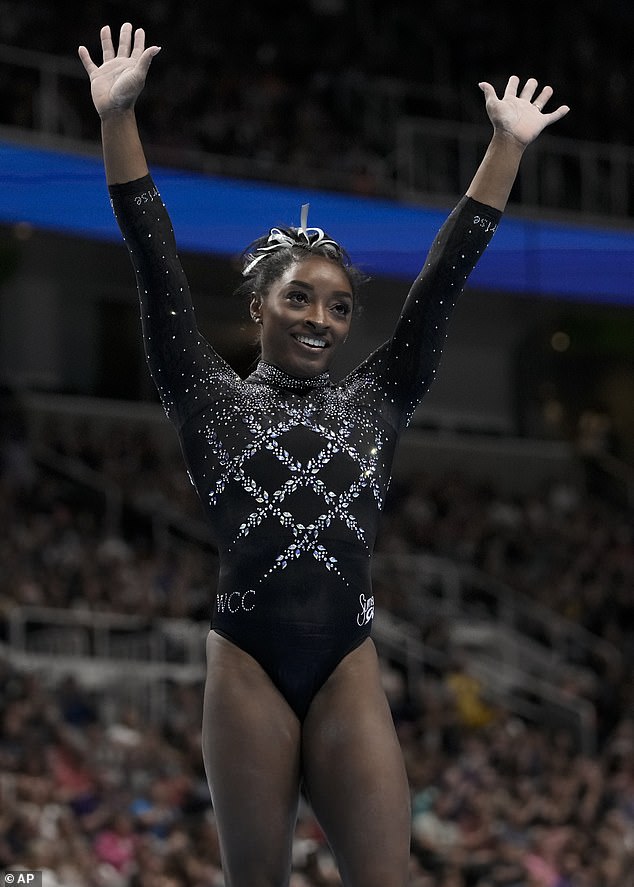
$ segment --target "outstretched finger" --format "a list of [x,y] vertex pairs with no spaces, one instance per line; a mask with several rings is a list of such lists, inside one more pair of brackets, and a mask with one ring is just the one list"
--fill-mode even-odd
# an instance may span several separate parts
[[542,111],[553,93],[553,89],[549,86],[545,86],[533,101],[534,106],[539,110]]
[[100,34],[103,57],[103,62],[108,61],[114,58],[115,54],[110,27],[107,25],[102,27]]
[[78,54],[83,65],[88,75],[91,76],[93,71],[97,70],[97,65],[93,62],[89,53],[85,46],[82,45],[78,47]]
[[137,28],[134,34],[134,40],[131,57],[137,59],[142,55],[145,47],[145,31],[141,28]]
[[547,126],[555,122],[556,122],[562,118],[569,112],[570,109],[568,105],[563,105],[555,110],[543,115],[547,120]]
[[132,33],[132,25],[128,21],[122,24],[120,31],[119,42],[117,56],[127,58],[130,56]]
[[486,100],[493,99],[497,99],[497,95],[493,86],[489,82],[483,81],[478,84],[479,88],[483,91]]
[[519,97],[526,100],[531,101],[533,97],[538,84],[536,79],[531,77],[526,82],[523,88],[520,93]]
[[504,98],[513,97],[517,97],[517,90],[519,83],[519,77],[516,75],[511,75],[507,83],[504,93]]
[[157,46],[151,46],[144,50],[139,58],[138,65],[139,70],[142,76],[145,77],[149,69],[151,63],[155,55],[160,51],[161,47]]

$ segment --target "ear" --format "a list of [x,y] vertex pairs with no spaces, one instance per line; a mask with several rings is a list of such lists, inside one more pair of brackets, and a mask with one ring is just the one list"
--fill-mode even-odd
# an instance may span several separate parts
[[262,307],[261,300],[259,296],[254,295],[250,303],[250,312],[252,320],[256,323],[261,323],[261,311]]

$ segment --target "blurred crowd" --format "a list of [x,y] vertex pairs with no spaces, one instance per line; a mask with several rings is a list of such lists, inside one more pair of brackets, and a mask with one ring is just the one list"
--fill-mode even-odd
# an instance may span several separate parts
[[[42,869],[45,887],[223,887],[215,822],[202,769],[200,750],[200,686],[174,687],[162,722],[146,723],[131,709],[123,709],[115,719],[101,716],[99,697],[84,690],[72,676],[52,687],[44,675],[23,673],[0,660],[0,869]],[[564,734],[552,734],[498,711],[477,728],[461,722],[450,679],[425,680],[408,714],[399,713],[399,679],[386,668],[386,686],[391,696],[411,787],[412,812],[411,887],[632,887],[634,880],[634,718],[623,716],[597,756],[584,756],[575,751]],[[334,861],[308,805],[302,801],[294,840],[292,887],[341,887]]]
[[[599,673],[597,754],[582,753],[567,731],[531,724],[481,698],[458,661],[428,673],[412,688],[394,662],[383,661],[385,684],[406,759],[412,795],[411,887],[627,887],[634,884],[634,684],[632,680],[634,551],[630,514],[582,490],[554,482],[530,496],[509,496],[457,474],[435,477],[421,475],[392,488],[378,547],[384,553],[430,553],[479,568],[608,639],[625,653],[619,670]],[[141,710],[80,683],[76,674],[55,682],[51,675],[21,670],[7,660],[0,665],[0,866],[45,869],[47,887],[219,887],[223,884],[214,821],[200,755],[201,685],[172,683],[163,715],[154,723]],[[151,446],[155,437],[116,420],[93,435],[85,419],[41,427],[42,440],[27,441],[17,413],[5,413],[0,479],[0,519],[5,530],[0,541],[0,627],[17,604],[208,620],[215,569],[214,553],[198,544],[175,539],[168,546],[156,538],[156,521],[147,523],[147,508],[156,516],[172,500],[193,520],[201,513],[176,452]],[[335,864],[308,804],[302,803],[295,839],[293,887],[340,887]],[[108,523],[102,500],[61,473],[43,469],[42,452],[54,453],[108,478],[130,494],[116,526]],[[399,589],[377,588],[377,604],[399,611]]]
[[[403,0],[386,5],[370,0],[310,0],[290,5],[279,0],[257,5],[247,0],[218,0],[211,14],[203,4],[179,4],[166,0],[66,4],[62,15],[54,5],[3,0],[0,4],[0,44],[73,58],[78,44],[86,43],[98,59],[98,29],[107,22],[116,30],[125,19],[145,28],[151,41],[163,46],[163,55],[156,60],[143,99],[142,123],[147,142],[173,151],[172,158],[185,165],[188,149],[243,159],[242,173],[264,174],[270,165],[297,171],[306,185],[309,170],[327,172],[346,190],[373,194],[385,189],[395,171],[395,123],[406,115],[486,124],[478,82],[486,78],[501,90],[509,74],[546,78],[556,87],[558,97],[575,109],[559,127],[557,134],[600,142],[633,143],[634,125],[627,111],[632,62],[628,39],[634,16],[627,2],[602,4],[589,0],[576,4],[573,19],[567,5],[533,3],[530,15],[519,16],[502,0],[470,2],[467,15],[457,0],[437,0],[423,5]],[[0,123],[31,128],[36,110],[32,100],[36,79],[0,65]],[[98,135],[85,81],[64,75],[60,83],[65,134],[95,141]]]
[[[502,87],[507,74],[546,76],[573,110],[559,134],[604,142],[633,143],[634,129],[626,98],[633,65],[629,43],[634,7],[624,2],[563,5],[535,3],[524,16],[498,0],[462,5],[453,0],[380,4],[374,0],[309,0],[295,5],[218,0],[211,15],[204,4],[176,4],[168,0],[65,3],[63,14],[50,3],[0,0],[0,44],[72,57],[82,42],[98,57],[98,28],[128,20],[145,27],[151,41],[163,45],[142,102],[144,136],[184,166],[188,149],[244,160],[244,175],[284,165],[307,181],[306,170],[337,172],[340,187],[361,193],[383,193],[395,171],[394,124],[403,115],[483,123],[479,79]],[[597,662],[597,754],[583,754],[565,731],[532,725],[491,704],[464,705],[473,688],[457,663],[432,671],[412,688],[394,663],[383,661],[384,679],[406,761],[412,796],[411,887],[634,887],[634,532],[630,513],[592,491],[552,482],[530,495],[512,496],[457,473],[440,477],[422,473],[392,487],[377,547],[381,553],[427,553],[475,567],[608,641],[624,655],[617,669]],[[156,723],[69,675],[60,681],[0,658],[0,868],[43,869],[45,887],[223,887],[215,823],[200,754],[201,685],[170,684],[164,714]],[[32,448],[16,414],[3,414],[0,459],[0,641],[6,641],[6,620],[15,606],[39,606],[208,621],[214,591],[215,555],[209,547],[165,530],[176,514],[191,528],[203,517],[175,448],[158,448],[152,432],[121,423],[97,430],[86,423],[50,424]],[[294,845],[292,887],[340,887],[336,867],[309,806],[302,801]],[[33,127],[36,79],[0,60],[0,125]],[[77,76],[59,81],[65,134],[95,141],[97,124],[79,62]],[[398,589],[379,587],[376,604],[399,614],[402,603]],[[87,469],[82,482],[62,470],[67,463]],[[124,491],[114,511],[102,489]],[[102,478],[101,493],[89,479]]]

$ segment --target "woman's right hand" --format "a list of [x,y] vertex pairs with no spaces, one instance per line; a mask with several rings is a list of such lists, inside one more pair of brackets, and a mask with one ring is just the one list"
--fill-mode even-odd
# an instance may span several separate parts
[[100,33],[103,56],[102,65],[95,65],[85,45],[78,48],[79,56],[90,78],[92,98],[96,109],[102,119],[133,108],[136,101],[143,88],[152,59],[161,49],[157,46],[145,47],[145,31],[137,28],[132,39],[132,25],[126,22],[121,26],[118,49],[115,53],[109,26],[104,26]]

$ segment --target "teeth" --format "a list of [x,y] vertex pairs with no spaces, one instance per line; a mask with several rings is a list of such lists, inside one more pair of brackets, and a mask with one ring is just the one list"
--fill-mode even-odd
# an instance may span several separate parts
[[321,348],[325,347],[325,341],[320,339],[308,337],[308,336],[299,335],[296,336],[297,340],[305,344]]

